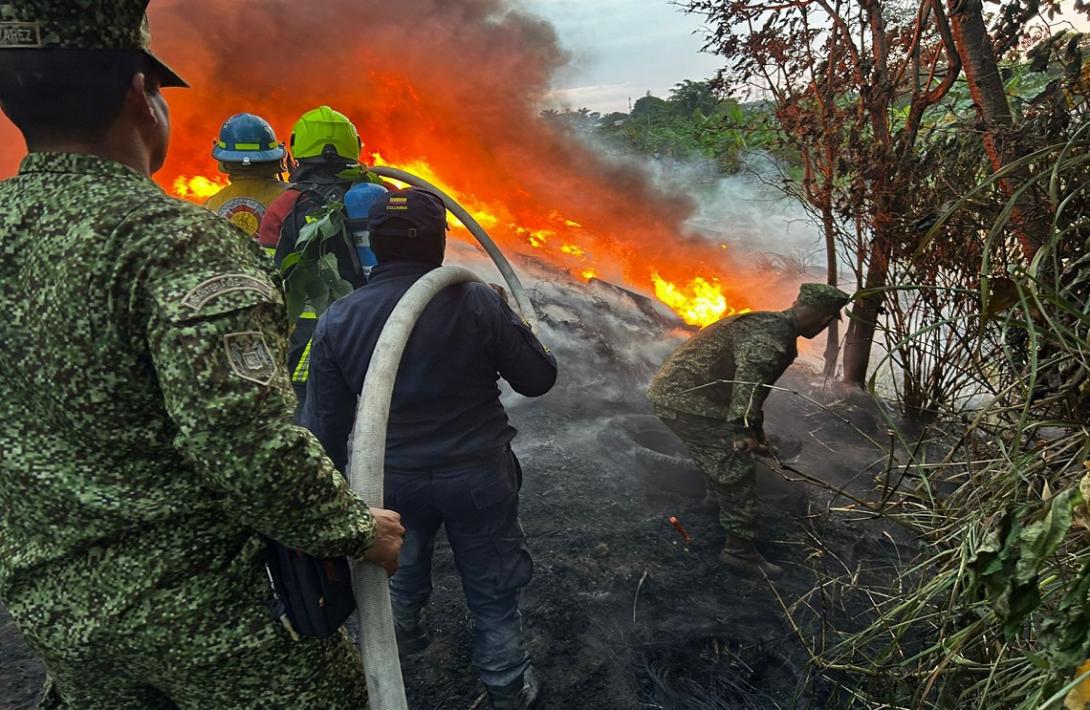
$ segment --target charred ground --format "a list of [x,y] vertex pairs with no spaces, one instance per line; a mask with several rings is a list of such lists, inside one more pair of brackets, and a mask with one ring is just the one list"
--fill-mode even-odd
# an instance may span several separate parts
[[[714,512],[704,508],[692,487],[694,473],[675,459],[677,443],[657,434],[646,438],[649,408],[642,394],[655,367],[684,334],[669,317],[640,299],[603,283],[578,284],[538,270],[532,296],[541,315],[543,339],[555,350],[563,372],[556,390],[538,401],[509,398],[509,412],[520,433],[515,446],[524,466],[523,519],[536,564],[534,580],[525,591],[523,609],[531,650],[547,686],[542,708],[642,708],[701,709],[838,707],[826,682],[812,682],[807,647],[821,647],[829,621],[848,629],[871,608],[864,599],[820,586],[831,576],[891,578],[899,557],[911,558],[912,539],[887,523],[856,512],[829,511],[848,502],[820,485],[789,481],[767,469],[760,470],[766,554],[787,568],[783,579],[772,584],[731,575],[716,559],[723,537]],[[876,414],[866,406],[830,399],[806,364],[798,364],[780,383],[817,401],[777,390],[768,400],[766,428],[798,470],[858,494],[870,490],[886,456],[860,433],[878,434]],[[403,661],[411,706],[420,710],[452,710],[486,706],[468,660],[469,621],[449,548],[441,541],[437,552],[434,595],[426,618],[434,640],[423,654]],[[44,673],[0,608],[0,708],[32,707]],[[677,515],[694,539],[688,546],[667,520]],[[664,457],[646,456],[648,442]]]

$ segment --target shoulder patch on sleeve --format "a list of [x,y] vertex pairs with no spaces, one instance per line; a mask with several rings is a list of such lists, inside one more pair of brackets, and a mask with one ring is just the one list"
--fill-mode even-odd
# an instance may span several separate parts
[[267,386],[271,383],[276,373],[276,364],[262,333],[257,331],[244,331],[246,332],[228,333],[223,337],[226,354],[231,371],[243,379]]
[[276,296],[276,290],[266,282],[249,275],[239,273],[218,275],[208,279],[191,289],[182,299],[182,306],[189,309],[194,313],[199,312],[204,306],[224,293],[243,291],[255,291],[270,300],[274,300]]

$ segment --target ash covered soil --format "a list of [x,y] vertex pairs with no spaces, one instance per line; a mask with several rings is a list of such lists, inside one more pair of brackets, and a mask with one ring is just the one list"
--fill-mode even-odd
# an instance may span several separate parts
[[[843,629],[862,624],[871,606],[850,593],[821,593],[819,578],[861,576],[872,581],[892,578],[899,560],[912,558],[915,544],[905,533],[864,513],[839,510],[850,503],[821,485],[793,480],[760,466],[758,476],[764,512],[762,551],[787,570],[775,583],[738,577],[717,562],[723,536],[716,513],[702,506],[700,478],[678,456],[680,443],[655,423],[643,393],[658,364],[686,334],[671,316],[649,301],[599,281],[580,285],[538,263],[524,263],[544,340],[557,355],[562,374],[554,391],[539,400],[503,397],[519,434],[513,445],[523,464],[522,518],[535,561],[535,576],[524,592],[522,606],[531,652],[545,685],[540,708],[667,708],[672,710],[845,707],[832,687],[808,670],[808,649],[827,643],[827,623]],[[841,401],[823,392],[819,376],[801,361],[779,383],[825,405],[790,393],[774,391],[766,404],[766,429],[796,469],[856,495],[872,494],[887,454],[860,433],[885,441],[873,403]],[[469,662],[470,624],[450,551],[441,536],[435,563],[435,591],[426,616],[433,641],[422,654],[402,660],[410,704],[416,710],[488,708]],[[44,674],[0,606],[0,708],[32,707]],[[667,519],[677,516],[693,538],[687,545]]]

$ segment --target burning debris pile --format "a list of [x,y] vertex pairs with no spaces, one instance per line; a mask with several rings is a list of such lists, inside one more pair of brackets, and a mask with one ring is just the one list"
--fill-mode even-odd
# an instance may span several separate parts
[[[797,681],[801,651],[793,646],[775,605],[749,582],[739,582],[719,567],[714,550],[723,542],[717,520],[692,497],[646,489],[626,450],[603,447],[600,433],[620,416],[647,414],[644,392],[651,373],[686,332],[741,308],[770,306],[743,297],[758,280],[730,262],[724,248],[681,227],[694,208],[691,196],[662,194],[635,166],[608,162],[568,135],[537,120],[537,102],[566,58],[548,24],[507,8],[502,0],[329,1],[318,4],[268,0],[259,14],[228,0],[160,0],[151,11],[164,48],[197,89],[170,94],[176,139],[159,179],[168,191],[198,202],[223,187],[209,156],[210,138],[222,119],[243,110],[267,116],[282,136],[300,113],[321,103],[332,104],[355,119],[367,144],[363,155],[375,164],[395,165],[436,183],[470,211],[524,270],[540,318],[542,339],[556,351],[563,368],[558,391],[542,402],[506,401],[522,436],[516,442],[526,466],[525,520],[538,560],[538,573],[527,593],[526,615],[533,654],[552,688],[543,707],[771,707],[786,700]],[[472,706],[479,692],[468,668],[467,622],[449,551],[436,564],[436,595],[429,614],[436,642],[405,671],[414,707],[439,709]],[[30,699],[42,673],[0,616],[0,644],[23,666],[0,674],[0,701]],[[473,246],[461,241],[449,260],[488,269]],[[693,536],[690,546],[667,521],[679,516]],[[323,37],[322,46],[299,46],[300,38]],[[774,299],[762,274],[762,298]]]

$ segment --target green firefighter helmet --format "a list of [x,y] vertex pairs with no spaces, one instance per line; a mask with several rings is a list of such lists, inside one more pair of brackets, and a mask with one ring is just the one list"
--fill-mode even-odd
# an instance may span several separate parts
[[324,105],[305,113],[299,118],[293,129],[290,141],[292,157],[297,161],[357,162],[362,148],[362,143],[356,128],[346,115]]

